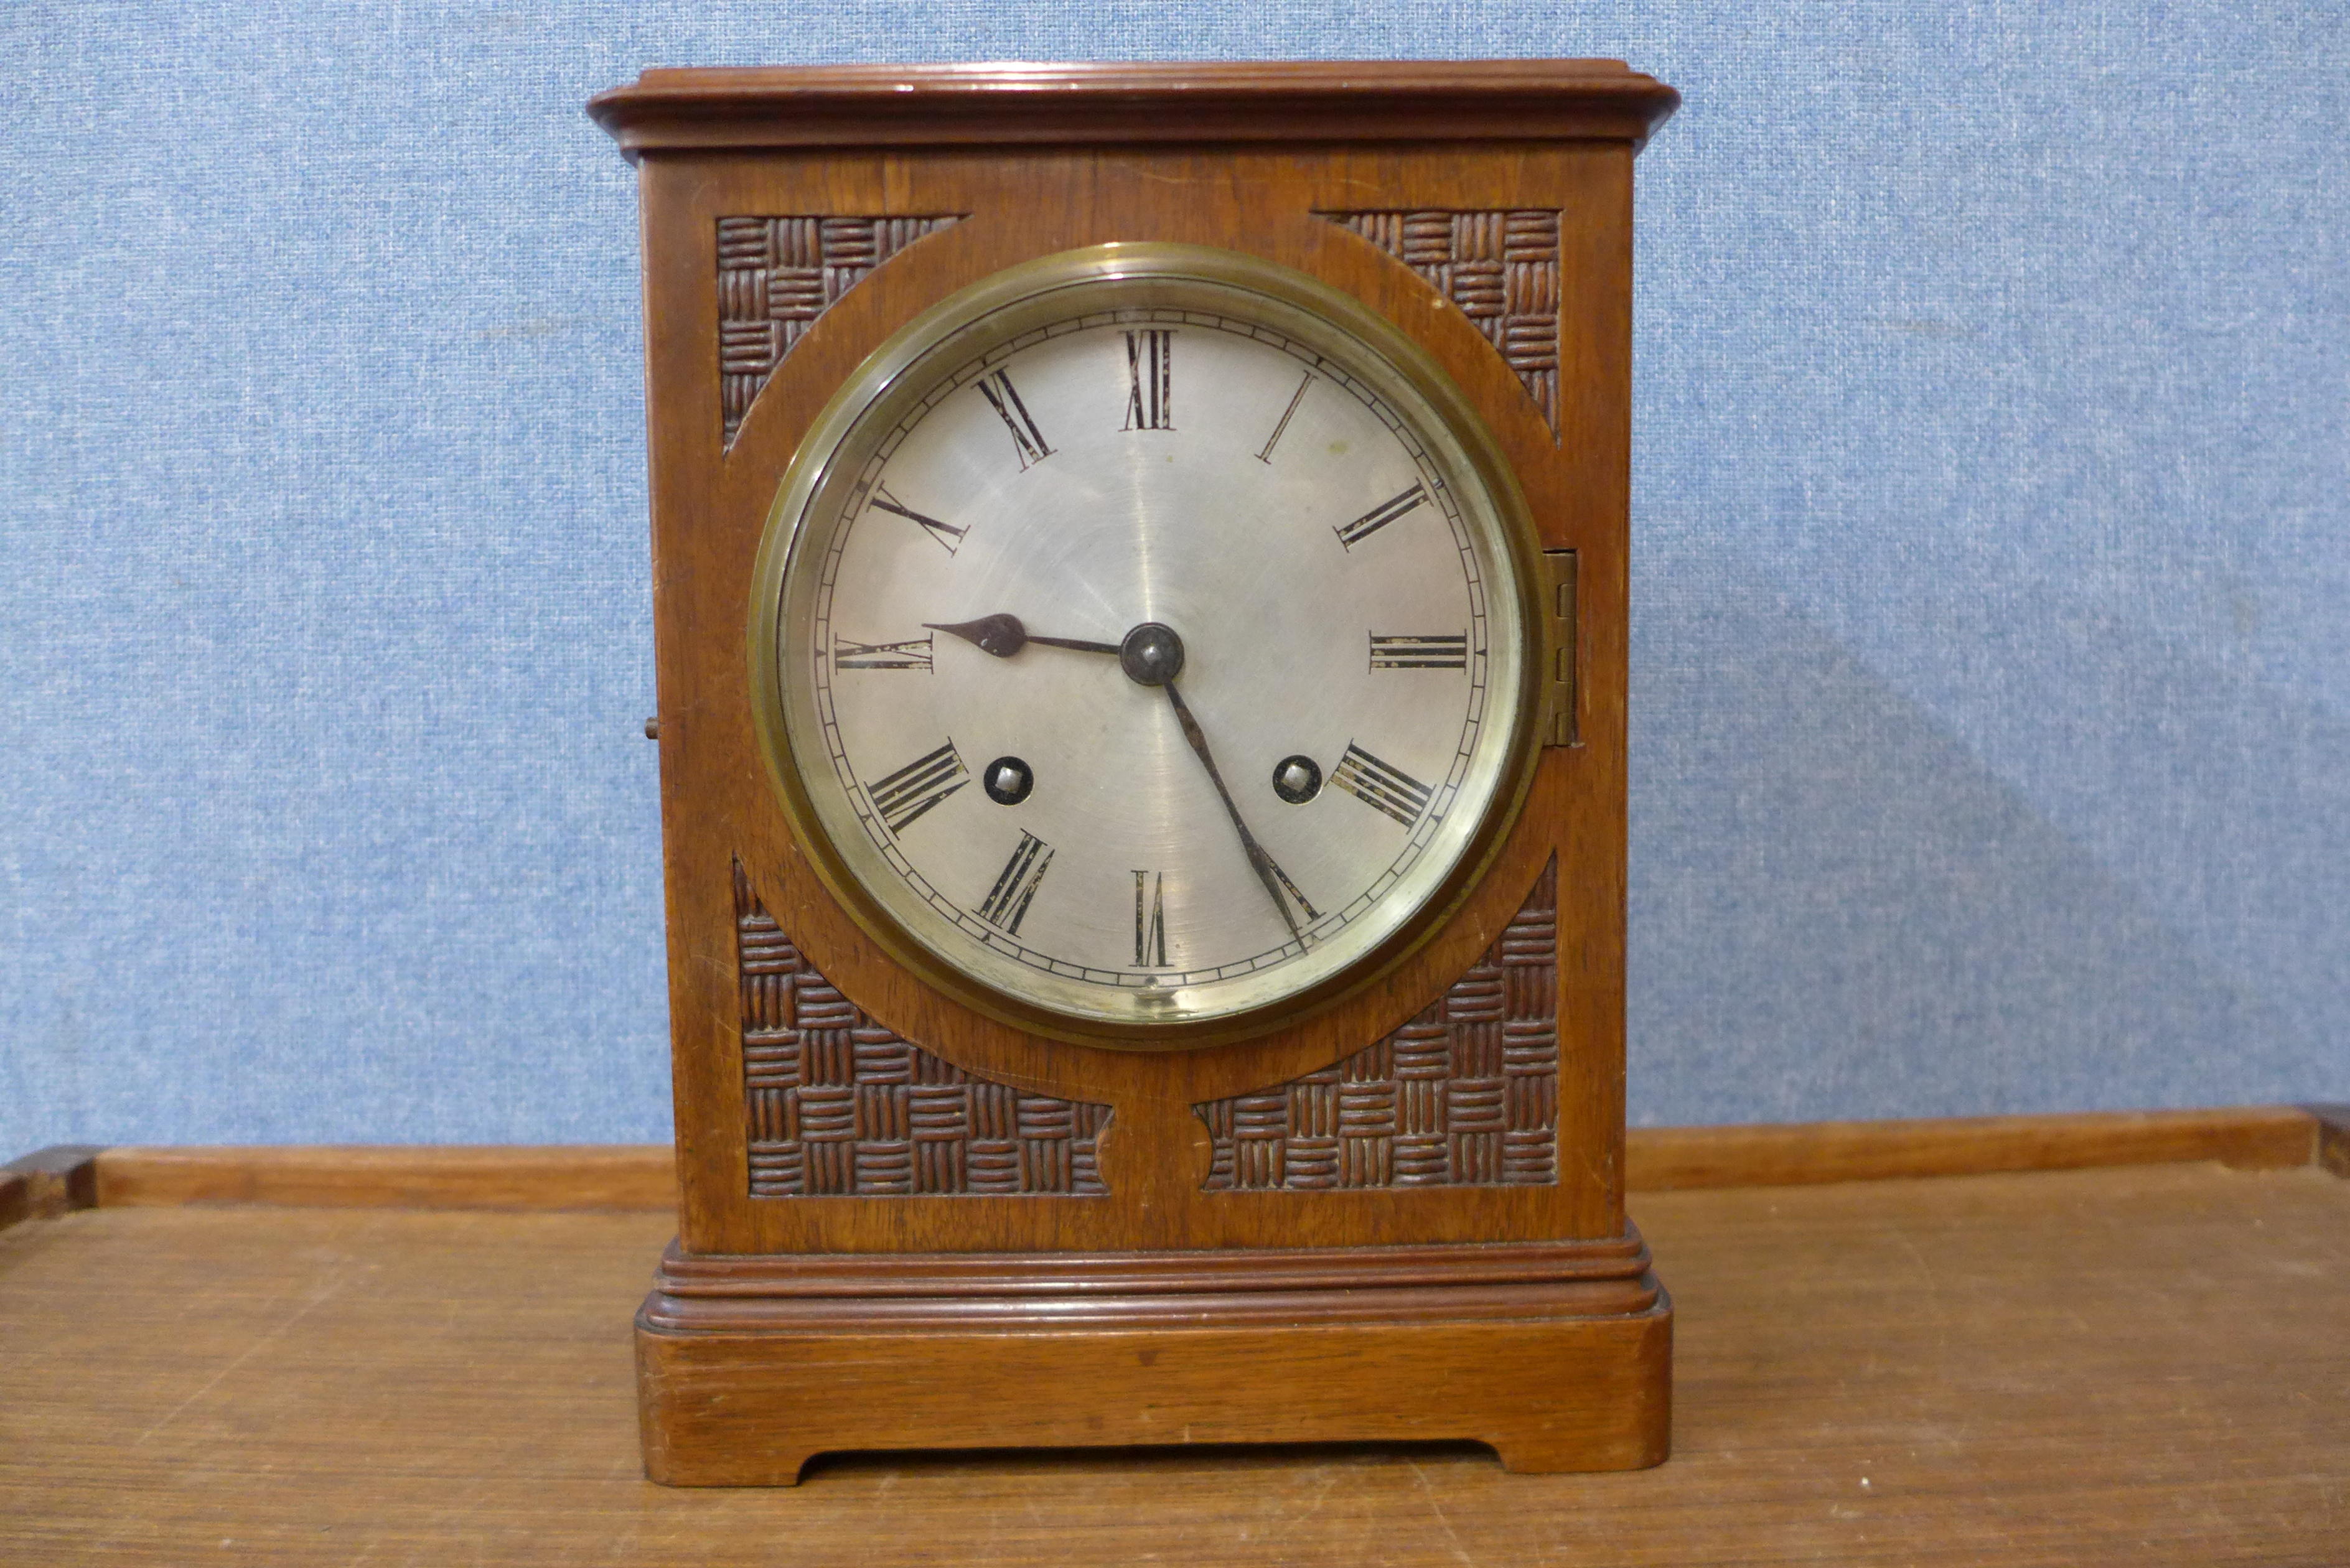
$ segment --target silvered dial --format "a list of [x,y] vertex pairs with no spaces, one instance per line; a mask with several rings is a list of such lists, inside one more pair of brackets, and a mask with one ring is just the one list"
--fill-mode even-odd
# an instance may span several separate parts
[[841,409],[777,507],[791,544],[760,628],[798,784],[839,865],[883,917],[957,972],[1017,1002],[1085,1023],[1154,1024],[1232,1016],[1328,983],[1396,939],[1448,880],[1503,791],[1520,704],[1522,621],[1506,523],[1451,421],[1355,326],[1250,287],[1242,280],[1086,275],[970,307],[879,356],[880,389]]

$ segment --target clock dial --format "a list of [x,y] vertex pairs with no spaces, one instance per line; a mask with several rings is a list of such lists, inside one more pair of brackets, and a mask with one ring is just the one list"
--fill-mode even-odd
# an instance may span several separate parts
[[785,732],[781,758],[851,889],[936,959],[994,993],[1073,1020],[1152,1024],[1228,1018],[1332,982],[1395,942],[1432,903],[1503,804],[1520,745],[1523,616],[1508,520],[1451,419],[1334,303],[1326,315],[1233,283],[1186,276],[1089,276],[914,327],[867,393],[838,403],[777,504],[789,550],[771,569],[755,633]]

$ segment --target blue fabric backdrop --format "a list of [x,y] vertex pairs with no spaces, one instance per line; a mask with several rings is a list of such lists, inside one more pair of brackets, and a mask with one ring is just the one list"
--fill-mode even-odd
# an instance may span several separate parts
[[8,198],[0,259],[0,1152],[55,1140],[652,1140],[669,1132],[650,643],[633,175],[579,106],[644,65],[927,58],[1616,55],[1677,84],[1688,100],[1640,163],[1630,1103],[1644,1124],[2350,1097],[2350,36],[2342,9],[2224,5],[1786,4],[1153,4],[401,5],[309,0],[244,7],[17,5],[0,22],[17,85],[0,105]]

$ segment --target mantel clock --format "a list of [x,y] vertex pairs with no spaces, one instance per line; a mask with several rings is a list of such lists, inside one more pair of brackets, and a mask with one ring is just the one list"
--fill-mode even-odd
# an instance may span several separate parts
[[816,1451],[910,1447],[1477,1438],[1515,1470],[1631,1468],[1665,1455],[1671,1313],[1622,1205],[1624,728],[1632,158],[1677,95],[1614,61],[1449,64],[876,67],[650,72],[590,106],[641,170],[659,705],[681,1220],[637,1326],[648,1473],[676,1484],[789,1484]]

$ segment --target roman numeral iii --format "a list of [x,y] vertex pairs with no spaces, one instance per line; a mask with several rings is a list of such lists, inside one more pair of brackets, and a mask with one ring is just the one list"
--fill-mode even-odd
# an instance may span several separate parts
[[1416,483],[1412,487],[1350,523],[1336,526],[1335,530],[1344,545],[1348,548],[1421,505],[1428,499],[1424,487]]
[[1020,467],[1024,471],[1053,452],[1004,372],[999,369],[983,377],[978,388],[1004,423],[1014,442]]
[[1134,928],[1135,961],[1136,967],[1167,967],[1168,961],[1163,914],[1162,873],[1134,870]]
[[952,556],[967,530],[920,513],[908,507],[889,493],[886,486],[877,484],[870,500],[871,506],[918,524]]
[[833,658],[835,670],[932,670],[933,649],[931,633],[920,639],[869,644],[836,637]]
[[1427,805],[1432,789],[1398,768],[1350,742],[1329,783],[1349,793],[1409,828]]
[[1015,936],[1053,857],[1053,849],[1033,835],[1023,831],[1018,844],[977,912],[980,918]]
[[892,834],[899,833],[971,781],[951,739],[947,743],[865,787],[868,796]]
[[1369,634],[1369,668],[1374,670],[1385,669],[1465,669],[1467,661],[1466,634]]
[[1173,431],[1171,406],[1171,329],[1147,329],[1125,333],[1130,390],[1123,430]]

